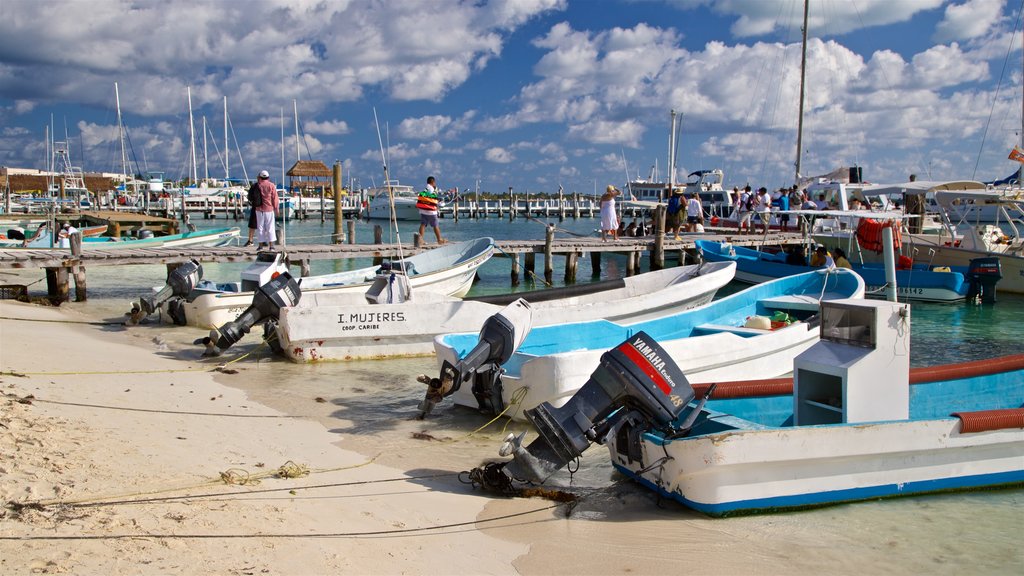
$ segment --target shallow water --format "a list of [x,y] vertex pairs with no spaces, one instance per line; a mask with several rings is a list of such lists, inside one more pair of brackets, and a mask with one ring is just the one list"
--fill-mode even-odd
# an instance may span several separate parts
[[[577,474],[559,473],[553,482],[587,495],[564,528],[564,538],[530,541],[530,527],[493,532],[496,537],[532,542],[534,551],[572,555],[572,570],[531,565],[532,554],[516,564],[537,572],[654,570],[672,549],[700,547],[734,561],[702,565],[699,549],[692,559],[697,572],[758,573],[880,572],[952,573],[1018,573],[1024,562],[1018,535],[1024,530],[1024,489],[941,495],[852,504],[792,513],[728,519],[708,519],[625,481],[609,465],[604,447],[592,447],[584,456]],[[316,420],[336,435],[338,445],[414,475],[467,470],[497,456],[497,450],[507,432],[521,432],[526,426],[501,420],[475,433],[489,421],[471,409],[443,404],[425,421],[415,419],[424,386],[414,381],[417,373],[436,374],[434,358],[299,365],[275,358],[250,335],[216,362],[247,356],[233,365],[240,373],[218,375],[221,382],[245,390],[254,400],[289,414]],[[1022,352],[1018,332],[1024,321],[1024,298],[1001,295],[996,306],[913,304],[911,363],[924,365]],[[163,282],[163,265],[89,269],[89,301],[67,305],[95,317],[121,321],[130,301]],[[191,342],[206,333],[198,329],[147,324],[130,329],[157,352],[195,361],[202,350]],[[488,234],[497,238],[543,238],[544,226],[522,221],[442,221],[447,238],[457,240]],[[508,261],[495,258],[484,267],[473,293],[508,290]],[[317,221],[295,225],[288,235],[294,242],[332,228]],[[707,535],[695,542],[677,543],[670,537],[681,521]],[[208,279],[235,278],[243,265],[204,265]],[[622,565],[594,564],[596,558],[609,558],[606,551],[621,548]],[[582,233],[591,230],[596,220],[560,223]],[[372,239],[372,226],[361,222],[356,228],[360,242]],[[430,485],[433,489],[468,490],[451,479]],[[580,279],[589,278],[589,258],[580,258]],[[17,272],[26,283],[39,279],[40,271]],[[508,501],[496,500],[488,508],[493,514],[503,510]],[[317,263],[313,273],[325,273],[333,264]],[[40,282],[30,289],[40,295],[46,287]],[[413,227],[401,234],[409,242]],[[0,283],[14,283],[7,274]]]

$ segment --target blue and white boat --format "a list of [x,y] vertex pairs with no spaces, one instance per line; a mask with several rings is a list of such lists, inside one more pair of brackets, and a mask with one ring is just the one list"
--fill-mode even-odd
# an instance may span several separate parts
[[[696,239],[695,244],[703,259],[714,262],[737,262],[736,279],[743,282],[758,283],[807,271],[809,267],[805,265],[787,263],[786,253],[772,253],[730,244]],[[915,264],[911,268],[895,270],[897,294],[900,299],[936,302],[952,302],[964,300],[970,291],[971,285],[966,276],[967,267],[930,269],[924,265]],[[885,297],[884,289],[887,284],[884,263],[852,263],[852,268],[864,279],[867,295],[878,297]]]
[[[910,309],[906,303],[863,301],[822,303],[821,341],[795,359],[793,380],[716,384],[707,403],[679,417],[694,423],[681,432],[673,425],[634,430],[634,444],[605,438],[613,466],[646,486],[689,507],[713,516],[780,511],[897,496],[1024,484],[1024,354],[955,365],[911,370],[908,361]],[[696,397],[706,397],[709,386],[693,386]]]
[[[604,351],[641,330],[659,341],[692,382],[757,379],[783,375],[791,370],[793,358],[818,341],[819,301],[841,298],[864,298],[864,281],[850,270],[837,269],[806,272],[764,283],[693,309],[667,312],[660,317],[622,324],[606,320],[566,323],[534,328],[507,362],[503,363],[497,390],[485,391],[493,411],[519,404],[509,415],[522,420],[524,411],[544,402],[560,407],[584,384],[597,366]],[[434,342],[439,368],[447,361],[454,365],[476,346],[480,336],[476,333],[455,333],[436,337]],[[469,385],[463,385],[451,395],[457,404],[484,409]]]

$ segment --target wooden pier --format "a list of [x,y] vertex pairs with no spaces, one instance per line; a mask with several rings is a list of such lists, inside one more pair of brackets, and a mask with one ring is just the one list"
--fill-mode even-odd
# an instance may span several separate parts
[[[545,240],[506,240],[496,242],[495,257],[509,258],[511,285],[519,285],[521,275],[536,276],[536,255],[543,255],[543,277],[545,282],[552,283],[556,257],[564,258],[564,281],[568,284],[576,282],[578,259],[589,255],[594,276],[600,275],[602,255],[625,256],[627,275],[633,275],[641,269],[642,257],[648,256],[651,270],[664,269],[666,260],[687,264],[696,261],[695,240],[727,241],[740,246],[786,246],[800,244],[803,238],[797,233],[774,233],[767,235],[743,235],[723,230],[685,236],[679,241],[661,235],[603,241],[599,238],[554,238],[555,228],[549,226]],[[230,247],[133,248],[108,249],[91,248],[86,251],[71,249],[0,249],[0,269],[45,269],[49,299],[56,304],[69,300],[71,278],[75,278],[75,300],[86,300],[86,269],[94,267],[134,265],[166,265],[169,271],[192,258],[200,262],[251,263],[257,253],[254,248]],[[302,276],[309,275],[311,261],[362,258],[382,259],[399,257],[399,245],[376,243],[372,244],[302,244],[278,247],[279,251],[285,252],[290,266],[299,266]],[[437,246],[421,244],[420,238],[414,236],[414,243],[401,245],[401,253],[408,256]]]

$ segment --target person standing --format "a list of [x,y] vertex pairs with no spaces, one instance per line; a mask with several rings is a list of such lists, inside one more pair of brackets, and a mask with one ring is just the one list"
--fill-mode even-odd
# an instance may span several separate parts
[[74,227],[68,222],[64,222],[63,226],[58,234],[58,248],[70,248],[71,236],[80,232],[78,229]]
[[762,234],[767,234],[769,230],[769,226],[771,217],[771,199],[765,187],[761,187],[758,191],[758,194],[755,201],[755,207],[763,226]]
[[702,218],[702,206],[697,193],[693,192],[687,202],[686,212],[687,214],[687,231],[693,233],[697,231],[697,225]]
[[279,201],[276,186],[269,178],[268,170],[262,170],[258,175],[257,184],[259,188],[261,205],[254,208],[256,215],[256,240],[258,244],[257,249],[271,249],[277,240],[275,224]]
[[262,194],[258,180],[253,182],[247,193],[247,201],[249,205],[248,227],[248,234],[247,241],[244,247],[248,247],[253,246],[255,236],[257,228],[257,223],[256,208],[262,204]]
[[439,212],[440,196],[437,190],[435,177],[429,176],[427,180],[426,188],[418,194],[416,205],[420,215],[420,220],[419,235],[422,240],[426,227],[430,226],[433,230],[438,244],[444,244],[445,240],[442,238],[439,226]]
[[779,216],[780,228],[782,232],[787,232],[790,216],[788,212],[790,208],[790,201],[789,190],[783,189],[778,199],[778,207],[780,212]]
[[746,230],[750,228],[753,211],[753,201],[751,187],[747,184],[741,194],[736,208],[738,232],[740,234],[744,234]]
[[600,200],[601,232],[601,238],[604,242],[608,233],[612,235],[613,240],[618,240],[618,217],[616,211],[615,198],[622,193],[612,185],[608,185]]
[[673,234],[675,240],[680,240],[681,222],[682,211],[683,191],[679,188],[675,188],[672,192],[666,208],[666,235]]

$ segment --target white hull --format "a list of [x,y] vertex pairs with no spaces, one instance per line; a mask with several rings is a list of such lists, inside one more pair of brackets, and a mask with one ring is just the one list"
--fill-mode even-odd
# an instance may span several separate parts
[[[395,198],[395,212],[397,220],[408,221],[420,221],[420,215],[414,199],[404,198]],[[369,219],[391,219],[390,205],[387,201],[386,197],[382,198],[379,197],[369,204],[368,213]]]
[[[361,294],[304,294],[298,306],[282,310],[277,333],[286,356],[297,362],[431,355],[434,351],[433,338],[438,335],[453,332],[478,331],[489,316],[503,309],[502,305],[476,301],[463,301],[414,290],[411,301],[397,304],[368,304]],[[622,288],[544,301],[531,302],[536,326],[604,318],[634,321],[661,314],[670,309],[674,311],[695,307],[710,302],[717,290],[732,280],[735,264],[729,263],[668,269],[626,278]]]
[[[486,239],[488,248],[453,265],[433,256],[431,252],[458,249],[463,245],[477,247],[480,241],[448,245],[408,258],[418,263],[416,267],[420,273],[409,276],[410,284],[413,289],[459,297],[464,296],[472,286],[477,269],[492,256],[493,248],[490,239]],[[218,294],[205,294],[183,304],[187,325],[208,329],[221,326],[236,319],[252,302],[254,292],[226,292]],[[329,293],[350,293],[362,296],[372,285],[378,265],[353,271],[301,279],[302,299],[318,294]],[[174,322],[171,318],[164,316],[165,322]]]
[[[959,419],[953,418],[930,420],[732,431],[662,444],[645,435],[642,440],[643,462],[653,462],[669,456],[662,466],[640,476],[645,484],[695,509],[717,516],[738,510],[767,510],[855,500],[906,493],[986,485],[1004,475],[1020,475],[1024,456],[1024,429],[1009,429],[961,435]],[[630,475],[641,468],[638,462],[630,463],[609,444],[613,464]]]
[[[792,359],[818,341],[818,330],[805,323],[797,323],[785,328],[750,337],[724,332],[660,342],[686,375],[689,382],[697,383],[777,377],[791,372]],[[524,412],[545,401],[560,408],[585,384],[598,365],[601,356],[606,350],[600,349],[533,357],[523,362],[516,373],[508,372],[502,375],[502,400],[509,407],[519,389],[525,388],[526,392],[518,408],[510,413],[514,420],[525,421]],[[477,408],[478,402],[472,393],[470,385],[464,385],[451,396],[456,404]],[[436,346],[439,366],[445,359],[456,365],[458,359],[450,347]]]

